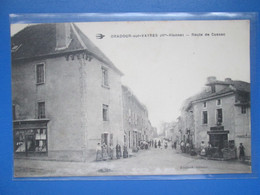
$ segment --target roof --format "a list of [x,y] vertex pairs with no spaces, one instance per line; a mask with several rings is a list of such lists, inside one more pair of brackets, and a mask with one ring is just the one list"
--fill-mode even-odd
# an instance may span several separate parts
[[47,24],[42,24],[32,25],[28,26],[13,36],[11,40],[12,47],[15,46],[18,48],[15,52],[12,52],[12,60],[29,59],[37,57],[41,57],[53,55],[59,55],[71,52],[86,51],[93,55],[96,58],[106,64],[111,68],[118,72],[121,75],[123,75],[121,71],[116,67],[114,65],[105,55],[105,54],[92,43],[87,36],[83,34],[81,30],[74,24],[70,24],[75,28],[71,28],[71,37],[72,39],[70,43],[67,48],[60,50],[56,49],[56,23],[49,23]]
[[131,95],[135,101],[136,103],[137,101],[137,103],[140,107],[148,112],[146,105],[145,105],[142,103],[140,101],[136,96],[136,95],[133,94],[132,90],[128,87],[124,85],[122,85],[122,88],[123,92],[128,92],[130,96]]
[[74,24],[73,24],[77,32],[78,32],[88,51],[91,53],[97,58],[108,65],[109,66],[118,72],[122,75],[124,74],[113,64],[113,63],[99,48],[94,45],[94,43],[92,43],[86,35]]
[[44,56],[52,54],[56,54],[74,51],[83,49],[79,41],[76,37],[75,33],[72,32],[71,36],[72,40],[68,47],[66,49],[60,50],[56,50],[56,28],[55,24],[40,24],[36,25],[32,25],[28,26],[24,29],[19,32],[12,37],[11,42],[12,46],[16,45],[21,47],[17,50],[18,51],[12,52],[12,59],[16,60],[17,59],[22,59],[31,58],[39,56]]
[[214,93],[213,93],[210,91],[208,91],[204,90],[197,94],[185,100],[182,109],[187,110],[189,109],[193,102],[198,101],[202,101],[209,98],[213,98],[213,100],[216,96],[216,98],[222,95],[226,95],[232,93],[238,92],[239,93],[250,93],[250,83],[249,83],[242,81],[229,81],[229,83],[228,83],[224,81],[217,81],[213,83],[216,84],[226,85],[226,87],[221,90]]

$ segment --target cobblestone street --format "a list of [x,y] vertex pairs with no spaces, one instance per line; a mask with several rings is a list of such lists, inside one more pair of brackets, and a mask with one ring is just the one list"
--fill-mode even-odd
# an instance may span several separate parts
[[238,173],[251,173],[251,167],[236,160],[232,161],[219,161],[202,159],[198,156],[193,157],[171,149],[151,149],[147,150],[142,150],[135,154],[131,158],[96,162],[95,161],[89,162],[70,162],[50,161],[46,161],[23,159],[14,159],[15,177],[36,177],[59,176],[94,176],[127,175],[168,175],[191,174],[205,174]]

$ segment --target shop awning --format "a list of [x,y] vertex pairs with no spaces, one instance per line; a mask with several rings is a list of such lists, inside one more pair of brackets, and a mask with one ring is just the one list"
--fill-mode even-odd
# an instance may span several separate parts
[[19,129],[23,130],[24,129],[29,129],[42,128],[46,128],[47,126],[47,124],[50,120],[46,118],[42,119],[30,119],[18,120],[14,120],[13,123],[13,128],[18,130]]

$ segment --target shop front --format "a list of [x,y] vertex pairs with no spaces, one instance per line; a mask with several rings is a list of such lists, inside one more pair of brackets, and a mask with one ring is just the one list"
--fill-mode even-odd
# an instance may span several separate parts
[[234,140],[228,140],[228,136],[229,132],[228,130],[224,130],[224,126],[215,126],[217,127],[212,127],[211,126],[210,131],[207,132],[209,136],[209,142],[211,146],[207,149],[208,151],[207,153],[208,157],[227,160],[236,158],[236,149],[234,145]]
[[28,156],[47,155],[48,153],[48,137],[47,124],[49,120],[47,119],[32,119],[30,120],[17,120],[13,122],[13,126],[14,152],[15,156]]

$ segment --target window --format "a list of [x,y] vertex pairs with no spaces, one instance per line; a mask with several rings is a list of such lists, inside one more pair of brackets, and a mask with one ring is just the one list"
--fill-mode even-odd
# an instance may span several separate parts
[[12,107],[13,120],[16,120],[16,106],[14,104]]
[[207,124],[208,122],[208,116],[207,111],[203,111],[203,115],[202,118],[203,116],[202,121],[203,124]]
[[217,125],[221,125],[223,121],[222,109],[217,109],[216,115],[216,119]]
[[38,152],[46,152],[47,150],[47,132],[46,134],[47,130],[45,129],[38,129],[36,130],[35,139],[35,151]]
[[218,106],[221,105],[221,99],[218,99],[216,103]]
[[41,84],[45,82],[44,66],[44,64],[37,64],[36,67],[36,82],[37,84]]
[[108,105],[104,105],[103,103],[103,121],[108,121]]
[[25,129],[21,130],[19,129],[14,130],[14,152],[17,153],[25,153],[29,152],[42,153],[46,153],[47,151],[47,128],[33,129],[29,128],[31,129]]
[[108,70],[106,68],[102,67],[102,85],[105,86],[109,86],[108,81]]
[[215,93],[216,91],[215,85],[211,85],[211,89],[212,93]]
[[38,102],[38,118],[40,119],[41,118],[45,118],[45,102]]
[[207,106],[207,102],[203,102],[203,107],[206,108]]
[[241,106],[241,112],[242,114],[246,114],[246,106]]

